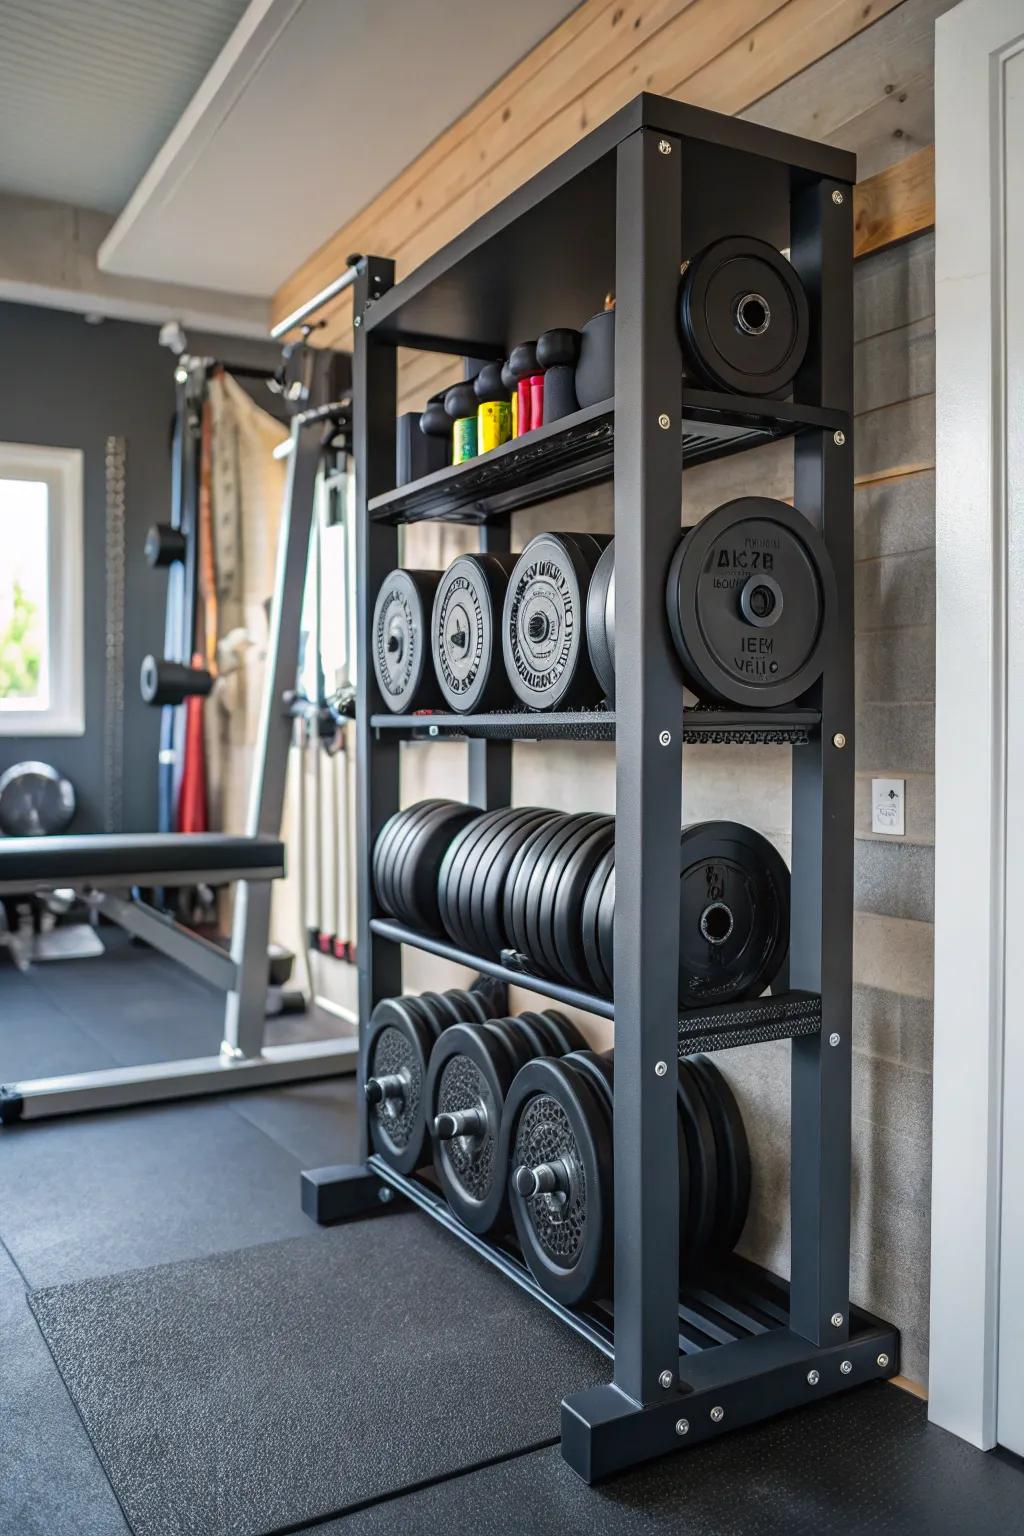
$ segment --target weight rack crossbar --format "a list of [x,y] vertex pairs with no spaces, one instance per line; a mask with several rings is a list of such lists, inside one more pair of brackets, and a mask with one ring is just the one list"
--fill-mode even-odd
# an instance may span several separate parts
[[[383,920],[372,889],[371,856],[377,834],[400,805],[400,743],[432,725],[429,716],[387,720],[374,680],[370,646],[374,596],[398,558],[398,523],[425,516],[480,521],[482,549],[509,549],[509,511],[611,474],[615,487],[617,670],[631,682],[618,701],[613,728],[616,754],[614,1005],[588,1006],[617,1019],[614,1114],[614,1255],[613,1380],[562,1403],[562,1455],[588,1481],[898,1369],[898,1332],[849,1306],[853,781],[852,513],[852,191],[856,161],[847,153],[652,95],[639,96],[396,285],[393,263],[369,256],[355,284],[354,435],[357,487],[359,890],[360,1015],[364,1029],[377,1002],[402,992],[402,947],[406,942],[521,983],[520,977]],[[756,1280],[738,1259],[723,1290],[702,1274],[679,1281],[679,1189],[675,1160],[663,1157],[677,1136],[676,1085],[664,1065],[679,1053],[678,972],[679,870],[666,826],[685,823],[682,747],[686,729],[683,688],[665,621],[664,592],[696,437],[707,459],[785,434],[794,445],[795,505],[821,532],[837,575],[837,618],[822,677],[798,703],[815,714],[792,762],[792,890],[789,992],[754,1006],[784,1017],[731,1019],[729,1044],[753,1039],[771,1021],[792,1037],[790,1282]],[[394,491],[397,346],[492,358],[553,323],[579,325],[609,288],[616,292],[614,400],[494,455]],[[789,252],[812,309],[811,341],[788,404],[685,389],[676,311],[682,259],[737,227]],[[422,1180],[405,1180],[370,1154],[366,1103],[360,1100],[360,1164],[304,1175],[304,1207],[323,1221],[358,1214],[402,1192],[550,1309],[509,1252],[468,1234]],[[542,721],[488,719],[474,738],[471,720],[432,722],[468,739],[470,801],[487,809],[510,803],[512,741],[546,735]],[[714,1027],[685,1036],[685,1050],[716,1043]],[[585,740],[577,721],[549,734]]]
[[[540,713],[499,712],[479,715],[463,715],[428,712],[407,715],[377,714],[370,719],[374,731],[396,730],[424,739],[464,736],[468,739],[614,741],[616,729],[616,712],[602,708],[576,711]],[[812,709],[794,709],[783,711],[737,711],[703,708],[683,712],[683,742],[696,745],[745,744],[805,746],[821,724],[820,712]]]

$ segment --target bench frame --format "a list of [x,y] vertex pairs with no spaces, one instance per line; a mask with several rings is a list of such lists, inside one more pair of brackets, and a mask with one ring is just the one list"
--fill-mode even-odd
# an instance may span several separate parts
[[[271,1047],[264,1044],[267,1010],[272,882],[280,869],[246,869],[244,880],[230,870],[173,874],[141,870],[112,878],[79,882],[78,888],[103,915],[226,993],[223,1040],[217,1056],[32,1079],[0,1086],[0,1124],[52,1116],[316,1078],[355,1071],[358,1052],[357,1035]],[[330,416],[322,407],[292,417],[288,476],[280,529],[267,664],[246,831],[249,836],[278,838],[284,804],[288,758],[294,732],[293,699],[307,562],[314,514],[316,477]],[[227,952],[131,894],[134,888],[198,884],[237,884],[230,948]],[[315,357],[322,378],[313,380],[312,399],[322,398],[331,354],[324,352]],[[43,881],[40,889],[68,887],[67,879]]]

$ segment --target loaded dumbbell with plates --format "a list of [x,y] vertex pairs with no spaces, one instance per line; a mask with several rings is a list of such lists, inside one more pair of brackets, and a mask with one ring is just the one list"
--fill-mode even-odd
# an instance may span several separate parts
[[143,661],[140,674],[140,690],[142,699],[146,704],[157,706],[182,704],[189,696],[208,696],[212,689],[214,678],[208,670],[147,655]]
[[372,651],[375,676],[382,699],[392,713],[401,713],[441,707],[444,701],[434,670],[428,636],[433,602],[442,575],[440,571],[395,569],[385,579],[377,595],[373,617]]
[[[520,1071],[506,1096],[498,1154],[508,1162],[511,1215],[526,1263],[540,1285],[563,1304],[573,1305],[612,1293],[614,1055],[580,1051],[558,1060],[534,1060]],[[731,1251],[741,1233],[749,1207],[750,1175],[749,1149],[740,1111],[725,1079],[706,1057],[678,1062],[677,1081],[678,1138],[677,1149],[680,1202],[680,1270],[684,1273],[710,1255]]]
[[[793,702],[816,681],[824,669],[836,607],[836,587],[831,559],[820,533],[800,512],[782,502],[762,497],[743,497],[720,506],[692,528],[685,531],[669,568],[666,595],[669,624],[687,685],[704,701],[770,708]],[[615,697],[615,607],[614,546],[607,547],[593,575],[587,598],[587,634],[591,664],[607,700]]]
[[554,1011],[488,1021],[484,1024],[462,1024],[446,1031],[432,1050],[424,1090],[425,1120],[433,1145],[434,1167],[450,1206],[470,1230],[482,1234],[507,1224],[507,1169],[497,1156],[502,1111],[506,1094],[517,1072],[530,1060],[540,1056],[557,1056],[585,1048],[585,1041],[571,1021]]
[[602,535],[545,532],[532,539],[523,551],[511,575],[505,597],[502,640],[506,670],[516,695],[528,708],[539,710],[585,708],[599,703],[601,691],[592,667],[586,641],[585,606],[591,577],[607,541]]
[[374,1149],[395,1169],[408,1175],[430,1159],[423,1109],[423,1088],[430,1054],[442,1032],[453,1025],[466,1022],[485,1023],[489,1009],[480,994],[454,989],[441,993],[429,993],[384,1000],[373,1009],[367,1030],[365,1095],[369,1111],[369,1130]]
[[575,373],[580,347],[580,333],[571,329],[557,328],[543,333],[538,339],[536,350],[537,362],[544,371],[544,424],[549,424],[579,409],[575,388]]
[[436,932],[442,928],[438,900],[439,873],[449,846],[458,833],[482,816],[479,808],[450,800],[437,799],[420,802],[394,814],[385,824],[375,841],[372,865],[375,893],[383,910],[408,925],[425,932]]
[[513,554],[483,554],[461,555],[447,568],[436,588],[432,612],[431,643],[437,682],[446,703],[456,711],[467,713],[507,707],[514,703],[514,695],[502,661],[501,628],[504,600],[510,574],[517,561]]

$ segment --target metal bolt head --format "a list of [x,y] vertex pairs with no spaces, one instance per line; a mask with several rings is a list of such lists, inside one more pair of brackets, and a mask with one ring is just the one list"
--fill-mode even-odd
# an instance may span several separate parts
[[844,201],[844,197],[842,192],[837,189],[831,193],[833,203],[836,205],[842,205]]
[[661,413],[658,418],[658,424],[661,429],[666,430],[670,427],[671,423],[670,416],[666,413]]
[[671,1371],[665,1370],[659,1374],[659,1383],[662,1388],[666,1390],[670,1389],[673,1383],[673,1377]]
[[668,1070],[667,1063],[663,1061],[658,1061],[655,1065],[655,1072],[657,1077],[662,1078],[666,1076]]
[[844,733],[840,732],[836,732],[833,737],[833,744],[837,749],[841,750],[846,747],[847,739]]
[[840,1365],[840,1370],[842,1374],[847,1375],[851,1374],[853,1369],[852,1361],[848,1360],[843,1360]]
[[684,1418],[679,1418],[675,1424],[675,1431],[677,1435],[682,1436],[686,1435],[689,1431],[689,1421]]
[[710,1411],[710,1417],[712,1421],[717,1424],[722,1422],[725,1416],[725,1410],[720,1406],[713,1406]]
[[664,748],[671,744],[671,733],[667,730],[663,730],[659,735],[659,742]]
[[841,1037],[838,1032],[832,1032],[829,1037],[829,1045],[834,1048],[839,1045]]
[[378,1192],[378,1199],[381,1204],[388,1204],[393,1200],[394,1192],[389,1186],[382,1186]]
[[889,1364],[889,1356],[883,1352],[877,1356],[876,1362],[879,1367],[883,1369],[887,1368]]
[[834,441],[835,445],[840,447],[844,446],[846,441],[845,434],[842,430],[837,430],[834,434]]
[[672,148],[671,143],[664,138],[659,141],[658,147],[659,151],[662,155],[667,155],[671,154]]
[[838,1328],[842,1326],[844,1321],[843,1313],[837,1311],[832,1314],[831,1319],[832,1326]]
[[807,1374],[806,1379],[809,1385],[814,1386],[818,1384],[820,1380],[820,1375],[817,1369],[811,1369]]
[[355,315],[353,319],[353,324],[354,328],[359,328],[362,322],[361,316]]

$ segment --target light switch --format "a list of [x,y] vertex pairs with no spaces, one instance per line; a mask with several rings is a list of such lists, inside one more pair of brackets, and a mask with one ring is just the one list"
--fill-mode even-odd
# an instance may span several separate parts
[[874,778],[872,782],[872,832],[900,836],[905,835],[905,803],[906,781],[902,779]]

